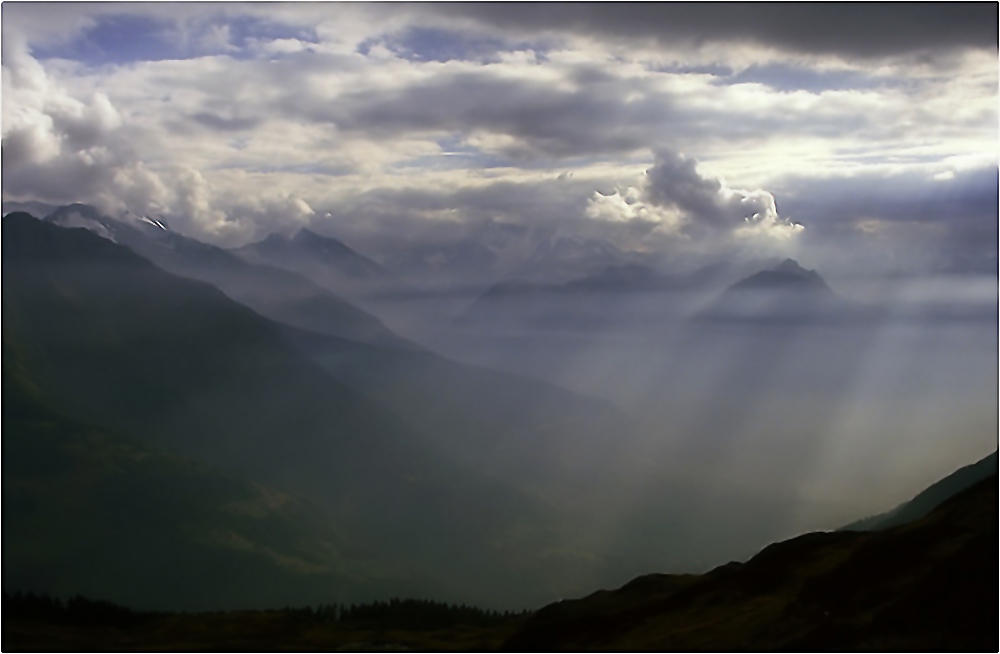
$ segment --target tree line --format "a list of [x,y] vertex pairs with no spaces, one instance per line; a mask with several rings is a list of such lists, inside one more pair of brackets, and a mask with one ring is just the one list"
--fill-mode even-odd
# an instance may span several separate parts
[[344,605],[332,604],[319,606],[313,612],[314,619],[324,623],[339,623],[361,627],[375,627],[407,629],[438,629],[461,624],[473,626],[487,626],[526,615],[531,612],[526,610],[517,612],[491,610],[463,604],[453,604],[430,600],[393,598],[387,601],[376,601],[368,603]]
[[44,594],[14,592],[10,593],[4,592],[2,596],[2,611],[4,619],[13,618],[86,625],[97,624],[126,627],[131,626],[164,614],[157,612],[136,610],[107,601],[89,599],[79,594],[64,600]]
[[[389,600],[357,604],[327,604],[297,608],[286,607],[280,611],[296,622],[305,621],[326,624],[340,624],[359,628],[426,630],[440,629],[458,625],[487,626],[528,615],[530,611],[500,611],[430,600],[393,598]],[[15,618],[83,625],[101,625],[123,627],[133,626],[151,619],[172,614],[167,612],[137,610],[103,600],[94,600],[78,595],[64,600],[45,594],[15,592],[11,593],[4,592],[2,598],[3,619]]]

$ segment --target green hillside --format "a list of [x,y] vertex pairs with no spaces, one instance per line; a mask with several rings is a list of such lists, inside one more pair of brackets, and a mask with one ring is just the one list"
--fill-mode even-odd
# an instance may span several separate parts
[[9,367],[17,355],[5,346],[3,384],[3,557],[5,590],[43,590],[61,597],[79,593],[114,599],[134,607],[197,610],[245,607],[279,606],[304,600],[327,601],[369,593],[376,597],[387,573],[337,528],[329,517],[299,496],[235,477],[194,461],[150,448],[137,440],[65,416],[45,401],[21,371]]

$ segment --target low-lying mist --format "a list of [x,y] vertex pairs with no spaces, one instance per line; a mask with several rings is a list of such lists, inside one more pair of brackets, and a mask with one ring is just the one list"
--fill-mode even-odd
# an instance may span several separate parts
[[615,470],[578,498],[588,519],[567,525],[599,550],[601,542],[623,545],[624,568],[693,571],[750,555],[772,541],[812,530],[828,530],[899,504],[932,481],[994,449],[997,425],[997,302],[995,278],[944,278],[928,280],[881,280],[848,287],[867,311],[859,320],[827,319],[700,320],[698,314],[718,293],[647,292],[626,294],[597,293],[568,297],[505,297],[501,312],[486,321],[464,320],[476,298],[436,297],[421,308],[416,300],[385,307],[385,321],[409,336],[454,359],[535,377],[592,397],[610,400],[635,423],[634,435],[607,434],[608,439],[621,439],[619,454],[605,463]]

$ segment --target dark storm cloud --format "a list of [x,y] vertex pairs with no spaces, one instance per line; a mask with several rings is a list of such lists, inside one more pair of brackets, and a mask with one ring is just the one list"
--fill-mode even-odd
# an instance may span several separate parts
[[952,178],[934,179],[923,170],[892,175],[860,174],[845,178],[799,178],[783,180],[780,184],[784,206],[796,215],[817,223],[835,223],[866,218],[908,222],[967,221],[992,225],[996,230],[998,203],[998,172],[995,166],[956,173]]
[[661,150],[656,153],[655,165],[647,171],[643,200],[654,205],[675,207],[689,218],[691,230],[729,231],[743,226],[747,223],[764,223],[770,226],[790,227],[789,222],[779,219],[773,194],[761,189],[750,191],[727,188],[720,179],[698,173],[696,160],[673,151]]
[[[872,241],[884,234],[887,241],[911,244],[913,250],[933,252],[938,270],[996,273],[998,246],[998,219],[1000,186],[996,166],[961,172],[949,179],[933,179],[925,172],[908,172],[889,176],[872,174],[830,179],[805,178],[787,179],[778,185],[783,209],[807,225],[805,238],[812,244],[837,243],[847,234],[865,234]],[[844,248],[845,256],[849,256],[849,248]]]
[[[807,112],[775,112],[764,109],[744,113],[721,102],[690,107],[684,95],[650,88],[645,81],[618,77],[597,66],[577,65],[566,72],[567,87],[540,80],[502,76],[488,69],[440,73],[428,79],[384,89],[368,90],[342,94],[334,102],[318,99],[308,93],[287,92],[273,105],[276,111],[296,115],[310,121],[333,124],[342,132],[357,132],[376,139],[411,133],[460,133],[467,136],[488,133],[512,137],[513,141],[497,146],[498,152],[520,163],[540,157],[569,157],[606,154],[626,154],[667,144],[674,147],[709,141],[755,140],[779,130],[786,135],[838,136],[862,133],[871,123],[872,115],[844,107],[841,114],[818,121]],[[291,79],[285,83],[290,90],[299,86]]]
[[762,44],[793,52],[834,54],[850,57],[879,57],[967,48],[996,48],[998,39],[998,9],[996,3],[738,3],[713,3],[683,4],[663,3],[497,4],[491,3],[469,4],[437,6],[433,10],[451,15],[460,14],[497,27],[529,33],[546,30],[565,31],[619,40],[650,39],[664,45],[681,44],[699,46],[723,43],[745,42]]
[[716,179],[703,177],[696,171],[696,161],[672,152],[659,152],[654,167],[647,171],[647,179],[646,196],[649,202],[660,205],[673,205],[704,222],[720,227],[733,220],[734,213],[721,198],[722,184]]
[[338,98],[336,103],[313,103],[304,105],[300,99],[286,95],[285,102],[288,110],[306,113],[312,120],[334,123],[341,130],[362,132],[375,136],[388,136],[409,132],[461,132],[469,134],[480,130],[512,136],[523,142],[510,148],[506,154],[519,158],[539,152],[557,156],[570,156],[596,152],[617,152],[634,150],[649,145],[649,125],[662,122],[671,109],[669,99],[660,97],[624,103],[619,96],[630,88],[627,82],[596,82],[580,90],[561,90],[548,83],[529,80],[505,79],[482,71],[439,75],[424,82],[387,90],[368,91],[346,94]]

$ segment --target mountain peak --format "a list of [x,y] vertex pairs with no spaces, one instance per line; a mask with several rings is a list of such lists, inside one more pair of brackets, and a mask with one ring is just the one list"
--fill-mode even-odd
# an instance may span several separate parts
[[799,288],[813,288],[817,290],[829,290],[827,284],[815,270],[806,269],[794,260],[789,258],[770,269],[761,271],[733,285],[732,289],[757,289],[795,286]]
[[336,238],[321,235],[307,228],[303,227],[298,230],[290,240],[294,244],[311,248],[323,254],[354,254],[353,250],[348,246]]
[[280,232],[274,232],[269,234],[262,240],[250,245],[255,246],[274,246],[285,245],[290,239]]
[[786,259],[772,269],[772,270],[780,272],[785,272],[804,275],[815,272],[802,267],[796,260],[787,257]]
[[805,269],[792,259],[787,259],[776,266],[758,272],[732,285],[707,307],[698,314],[699,319],[749,321],[772,320],[789,320],[796,321],[824,319],[829,320],[860,317],[864,314],[860,308],[836,296],[816,271]]

